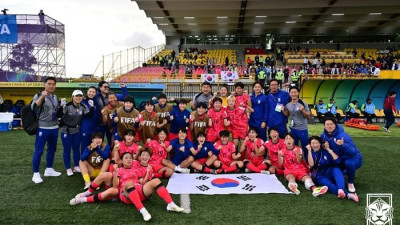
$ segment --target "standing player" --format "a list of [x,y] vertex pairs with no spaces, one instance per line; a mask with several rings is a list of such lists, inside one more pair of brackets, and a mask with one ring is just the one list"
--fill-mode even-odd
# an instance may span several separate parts
[[283,172],[284,169],[283,166],[279,164],[278,159],[278,152],[281,150],[286,148],[286,143],[285,145],[284,140],[279,137],[279,132],[278,130],[274,128],[270,128],[268,131],[269,140],[263,144],[265,148],[268,152],[268,160],[270,161],[270,165],[271,165],[268,170],[271,174],[281,175],[285,174]]
[[[172,105],[167,103],[167,96],[163,93],[162,93],[158,95],[158,102],[154,107],[155,112],[158,114],[159,118],[159,124],[162,124],[161,128],[166,128],[168,132],[169,129],[170,131],[170,124],[168,123],[168,119],[173,108],[173,106]],[[172,98],[171,101],[173,100]]]
[[39,128],[36,134],[35,145],[35,150],[33,156],[32,162],[33,166],[33,174],[32,181],[37,184],[43,182],[39,172],[41,157],[43,153],[46,142],[47,142],[47,151],[46,158],[47,162],[46,169],[44,173],[44,177],[55,176],[59,176],[62,174],[53,169],[53,164],[56,150],[57,146],[58,132],[58,124],[57,111],[59,107],[58,102],[58,97],[54,94],[56,87],[56,81],[54,77],[47,77],[44,82],[44,86],[45,90],[38,94],[34,96],[31,106],[32,110],[36,112],[38,116],[38,124]]
[[229,141],[229,137],[230,133],[224,130],[219,133],[220,137],[220,141],[219,139],[214,145],[215,148],[219,151],[218,155],[218,159],[214,163],[214,167],[217,168],[217,173],[226,173],[235,172],[241,169],[244,165],[242,161],[240,161],[241,155],[240,153],[236,153],[236,149],[233,143],[234,142]]
[[289,182],[288,186],[291,191],[297,195],[301,192],[298,190],[296,180],[299,181],[304,182],[306,189],[311,190],[314,197],[316,197],[327,192],[328,188],[326,186],[320,187],[316,187],[311,178],[308,174],[307,168],[303,162],[304,161],[302,152],[301,148],[294,145],[294,138],[292,134],[285,134],[285,140],[286,148],[278,152],[279,164],[284,167],[284,175],[285,179]]
[[218,140],[220,131],[223,131],[228,124],[227,115],[225,110],[222,106],[222,99],[221,99],[217,97],[212,100],[213,106],[213,108],[209,109],[208,113],[209,119],[209,127],[207,131],[207,133],[206,140],[210,142],[214,142]]
[[198,103],[196,111],[192,112],[190,116],[190,130],[191,130],[190,134],[192,134],[187,138],[191,141],[196,140],[197,135],[201,132],[206,134],[207,125],[209,122],[209,118],[206,112],[207,108],[207,104],[203,102],[199,102],[201,103]]
[[248,120],[247,111],[252,111],[252,108],[248,105],[247,108],[240,106],[235,106],[236,98],[233,96],[229,96],[228,99],[228,106],[226,109],[227,116],[228,120],[228,129],[232,134],[232,138],[234,144],[237,148],[239,144],[239,140],[244,140],[246,137],[247,132],[248,134]]
[[179,104],[178,102],[178,107],[174,107],[174,108],[170,113],[169,121],[171,124],[168,140],[171,141],[176,138],[178,137],[178,133],[181,128],[186,128],[189,126],[190,118],[190,112],[186,109],[187,105],[187,103],[185,99],[180,99]]
[[194,159],[191,155],[191,153],[195,152],[192,142],[187,139],[187,132],[186,128],[183,127],[179,129],[178,138],[172,140],[169,147],[165,149],[168,151],[166,152],[171,152],[172,150],[172,156],[170,160],[164,159],[162,160],[162,164],[170,168],[175,170],[177,172],[185,173],[189,173],[190,171],[186,168],[192,163]]
[[262,93],[262,84],[259,82],[255,82],[253,85],[253,92],[250,97],[251,99],[253,111],[250,116],[249,123],[249,127],[257,129],[260,138],[264,141],[266,141],[266,135],[268,116],[269,105],[268,104],[268,100],[267,96]]
[[258,138],[257,137],[258,134],[256,129],[253,128],[249,130],[248,135],[240,147],[240,153],[242,154],[246,154],[245,160],[244,161],[244,165],[246,169],[246,173],[251,171],[257,173],[271,174],[267,170],[269,166],[265,160],[264,158],[265,154],[265,149],[263,145],[264,143],[262,139]]
[[234,85],[235,87],[235,98],[236,100],[235,105],[236,107],[240,107],[247,108],[249,105],[251,108],[252,104],[251,100],[249,96],[249,95],[244,93],[244,85],[242,82],[238,82]]
[[167,159],[169,153],[165,150],[170,146],[170,142],[166,140],[168,136],[168,131],[164,128],[160,128],[157,132],[158,140],[150,140],[149,138],[144,146],[151,149],[153,153],[149,163],[152,167],[154,172],[154,176],[158,178],[168,178],[172,175],[174,171],[170,168],[165,166],[162,164],[162,160]]
[[[143,205],[142,201],[149,199],[155,191],[167,204],[167,211],[183,212],[185,209],[178,207],[173,201],[168,191],[159,179],[157,178],[152,179],[150,174],[152,173],[152,167],[148,164],[151,157],[151,150],[147,148],[143,148],[139,153],[139,157],[138,162],[134,163],[133,171],[132,173],[132,169],[123,169],[119,168],[115,174],[114,172],[113,185],[114,187],[118,187],[120,191],[120,200],[126,204],[134,204],[137,209],[142,215],[145,221],[149,221],[151,218],[151,216],[147,210]],[[139,167],[135,167],[135,164],[139,165]]]
[[211,142],[207,142],[205,137],[205,133],[201,132],[197,134],[197,140],[194,144],[194,146],[195,152],[193,153],[194,159],[193,163],[191,165],[192,168],[203,173],[211,173],[215,174],[215,172],[217,172],[210,168],[217,159],[219,152],[216,150]]
[[90,184],[90,178],[95,178],[101,173],[107,172],[109,167],[110,159],[109,160],[110,152],[110,146],[103,143],[103,137],[101,132],[95,132],[92,136],[92,143],[85,150],[82,154],[79,163],[80,170],[82,175],[85,182],[85,189],[89,188]]
[[[83,118],[81,127],[80,131],[81,141],[81,152],[83,152],[86,147],[90,145],[91,141],[91,136],[97,129],[99,123],[101,119],[100,116],[100,112],[97,108],[97,107],[96,103],[93,107],[94,107],[94,111],[92,115],[93,116],[88,116]],[[90,86],[87,91],[87,95],[85,99],[82,100],[82,103],[88,108],[90,108],[92,104],[97,102],[96,95],[96,89],[94,86]]]
[[154,106],[153,102],[149,101],[145,102],[145,110],[140,113],[139,117],[139,121],[140,125],[138,129],[138,132],[140,132],[140,140],[144,143],[149,139],[154,140],[156,137],[156,129],[161,127],[165,124],[160,124],[159,122],[159,118],[158,114],[154,111]]
[[[113,138],[112,135],[108,136],[109,134],[113,134],[113,130],[112,121],[114,113],[115,112],[117,108],[124,106],[124,104],[119,102],[118,101],[115,93],[109,93],[108,96],[108,103],[101,111],[102,118],[102,122],[107,126],[108,130],[109,131],[105,132],[107,136],[108,143],[110,146],[114,143],[111,142]],[[102,125],[100,123],[99,128],[99,132],[101,132],[104,134]]]
[[114,139],[120,141],[124,134],[125,134],[126,130],[135,130],[136,134],[136,136],[135,141],[139,141],[139,133],[137,132],[136,131],[138,127],[139,117],[139,111],[134,108],[134,98],[129,95],[124,98],[124,103],[123,107],[121,107],[115,110],[112,117],[112,123],[114,135]]

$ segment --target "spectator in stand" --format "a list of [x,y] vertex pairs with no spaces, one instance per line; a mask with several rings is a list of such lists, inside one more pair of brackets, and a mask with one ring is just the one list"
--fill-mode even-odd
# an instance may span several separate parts
[[247,64],[249,67],[252,63],[251,59],[250,58],[249,56],[247,59]]
[[[288,83],[289,77],[289,69],[287,65],[283,71],[284,77],[284,83]],[[282,138],[284,136],[283,134]]]
[[375,106],[372,102],[370,98],[368,98],[365,103],[363,103],[361,107],[361,111],[365,116],[367,120],[367,123],[372,123],[372,118],[374,118],[376,117],[375,112]]
[[270,59],[270,66],[273,67],[275,66],[275,61],[276,61],[273,55],[272,55]]
[[360,114],[356,112],[357,108],[358,101],[357,100],[353,100],[353,101],[349,103],[346,113],[346,114],[349,119],[354,118],[359,118]]
[[352,52],[354,58],[355,56],[356,58],[357,54],[358,54],[356,49],[354,48]]
[[391,91],[389,94],[389,96],[385,99],[383,109],[384,107],[384,112],[386,121],[386,125],[383,128],[385,131],[386,132],[390,133],[389,127],[394,123],[395,119],[394,117],[395,117],[397,111],[395,105],[395,98],[397,93],[395,91]]
[[259,66],[259,58],[258,53],[255,57],[255,62],[256,66]]
[[316,58],[320,58],[321,56],[321,55],[317,50],[316,57]]
[[327,117],[328,110],[326,109],[328,108],[326,104],[324,103],[322,99],[320,99],[316,107],[317,107],[317,113],[319,121],[320,122],[322,122],[322,118],[321,118],[322,116]]
[[262,68],[264,65],[264,59],[262,55],[259,57],[259,64]]
[[303,65],[304,67],[309,64],[307,63],[309,62],[308,57],[305,57],[303,60]]

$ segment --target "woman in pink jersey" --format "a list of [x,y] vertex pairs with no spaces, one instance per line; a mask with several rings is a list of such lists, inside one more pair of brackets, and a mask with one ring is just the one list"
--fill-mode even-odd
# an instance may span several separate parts
[[154,176],[158,178],[169,178],[174,173],[173,169],[167,167],[162,164],[162,160],[167,159],[168,155],[168,153],[166,149],[170,146],[170,142],[166,140],[168,136],[168,132],[167,132],[166,128],[162,128],[158,130],[157,131],[158,140],[152,140],[148,139],[145,145],[145,147],[147,147],[151,149],[153,153],[149,163],[152,167],[154,172]]
[[213,108],[209,109],[208,113],[209,119],[209,129],[207,130],[207,134],[206,141],[213,142],[217,141],[219,138],[219,133],[224,130],[225,130],[225,126],[228,126],[227,122],[227,115],[225,110],[222,106],[222,99],[217,97],[212,100],[213,106]]
[[234,142],[229,141],[229,137],[230,133],[229,132],[224,130],[219,133],[221,139],[214,144],[215,149],[219,150],[218,158],[219,159],[214,162],[214,167],[217,168],[216,174],[217,173],[224,173],[235,172],[243,168],[243,163],[240,159],[241,155],[240,153],[236,153],[236,149],[233,143]]
[[285,145],[284,140],[279,137],[279,132],[278,130],[274,128],[270,128],[268,131],[269,140],[263,144],[265,148],[268,153],[268,158],[267,162],[271,164],[268,170],[271,174],[283,175],[283,166],[279,165],[278,158],[278,152],[283,149],[286,148],[286,143]]
[[262,139],[258,138],[257,137],[258,134],[256,129],[252,128],[248,131],[248,135],[240,147],[240,153],[246,155],[244,162],[244,165],[246,169],[246,172],[253,172],[257,173],[270,174],[267,170],[268,169],[268,165],[264,158],[265,154],[265,149],[263,145],[264,143]]

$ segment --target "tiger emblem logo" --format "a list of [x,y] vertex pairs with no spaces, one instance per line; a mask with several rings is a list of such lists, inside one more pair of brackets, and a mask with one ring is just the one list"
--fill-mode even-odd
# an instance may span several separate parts
[[378,225],[382,225],[391,224],[391,223],[393,216],[393,210],[392,206],[380,198],[377,198],[377,199],[366,207],[366,217],[368,224]]

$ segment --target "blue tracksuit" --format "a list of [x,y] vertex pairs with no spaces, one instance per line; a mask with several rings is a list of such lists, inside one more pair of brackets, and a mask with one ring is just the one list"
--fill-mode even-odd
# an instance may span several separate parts
[[[257,129],[260,138],[264,141],[266,141],[266,133],[268,121],[268,113],[269,109],[268,100],[267,96],[262,93],[256,97],[254,93],[250,95],[250,98],[252,103],[252,107],[254,110],[254,112],[250,114],[249,123],[249,127],[251,127]],[[261,128],[261,124],[265,122],[266,126],[265,128]]]
[[188,127],[189,125],[185,120],[190,118],[190,112],[186,109],[182,112],[179,108],[178,106],[174,106],[174,107],[170,113],[170,116],[173,116],[174,118],[171,122],[169,118],[168,119],[168,120],[171,124],[170,128],[170,132],[176,134],[178,133],[180,128],[184,127]]
[[[328,141],[331,149],[341,158],[341,163],[340,168],[344,171],[345,169],[348,176],[348,183],[353,183],[354,181],[356,169],[360,168],[362,164],[362,160],[363,158],[361,153],[354,143],[350,136],[344,132],[344,129],[340,125],[336,125],[336,129],[330,134],[324,129],[324,131],[321,135],[323,142]],[[336,141],[343,138],[345,143],[341,146],[336,144]]]
[[[99,112],[94,104],[94,108],[93,115],[86,117],[83,118],[81,125],[80,133],[81,139],[81,153],[83,153],[85,148],[90,145],[91,141],[91,136],[97,129],[97,128],[99,121],[99,115],[97,115]],[[86,99],[82,100],[82,102],[86,107],[90,108],[90,106],[88,102],[88,100],[93,100],[95,104],[96,100],[97,101],[95,96],[93,99]]]
[[277,105],[285,105],[290,101],[290,97],[288,92],[280,90],[278,90],[277,93],[269,93],[268,95],[269,109],[270,109],[268,115],[268,127],[271,128],[275,128],[279,130],[279,134],[280,138],[284,138],[284,137],[287,133],[286,122],[287,124],[287,117],[283,115],[283,113],[276,110]]
[[[211,151],[214,155],[218,156],[219,155],[219,151],[215,149],[214,145],[211,142],[207,142],[207,141],[203,143],[202,147],[198,153],[194,156],[195,160],[204,158],[208,158],[208,152]],[[199,143],[196,141],[193,145],[194,149],[197,150],[198,148]]]
[[[172,140],[170,144],[172,147],[172,153],[173,155],[170,160],[171,160],[172,163],[176,165],[180,165],[185,159],[189,157],[191,153],[190,149],[194,147],[193,146],[192,142],[186,139],[184,143],[182,145],[179,141],[179,138],[175,138],[177,139]],[[183,146],[184,147],[184,151],[183,152],[179,149]]]

